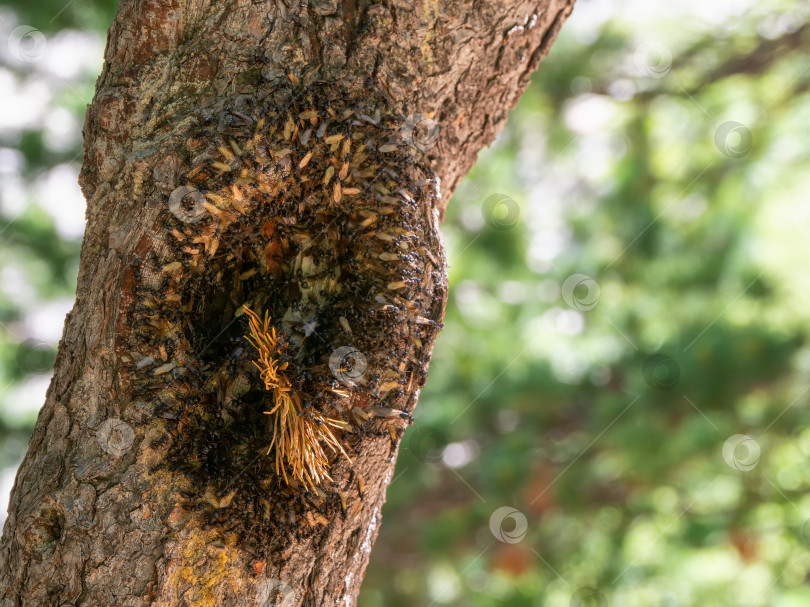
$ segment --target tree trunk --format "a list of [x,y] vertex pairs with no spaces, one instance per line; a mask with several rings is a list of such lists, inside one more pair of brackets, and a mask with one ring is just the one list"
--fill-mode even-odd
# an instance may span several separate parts
[[[418,398],[446,302],[445,262],[438,226],[445,202],[482,147],[492,141],[572,9],[572,0],[516,0],[503,7],[489,2],[318,0],[308,1],[123,0],[108,36],[104,67],[85,123],[85,157],[80,182],[89,204],[75,307],[68,316],[50,389],[13,491],[0,554],[1,607],[138,606],[234,607],[354,604],[380,521],[380,512],[402,434]],[[318,468],[299,446],[273,444],[279,402],[293,408],[289,423],[312,431],[329,456],[329,468]],[[276,387],[256,365],[260,353],[244,338],[248,331],[244,304],[269,318],[275,332]],[[347,456],[329,451],[326,430]],[[294,461],[317,476],[302,477]]]

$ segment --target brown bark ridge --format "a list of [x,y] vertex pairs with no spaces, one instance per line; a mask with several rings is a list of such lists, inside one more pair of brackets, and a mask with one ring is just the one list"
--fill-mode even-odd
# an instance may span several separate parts
[[[445,261],[438,226],[447,198],[475,160],[478,150],[492,141],[572,9],[572,0],[475,1],[243,0],[123,0],[109,33],[104,66],[85,124],[85,155],[80,181],[89,204],[76,303],[67,320],[51,385],[13,491],[0,554],[0,607],[354,605],[374,540],[399,441],[418,398],[446,302]],[[329,479],[314,487],[277,475],[268,411],[274,404],[252,362],[255,353],[247,341],[243,305],[269,314],[282,352],[278,361],[312,428],[328,417],[341,423],[333,431],[351,461],[333,452]]]

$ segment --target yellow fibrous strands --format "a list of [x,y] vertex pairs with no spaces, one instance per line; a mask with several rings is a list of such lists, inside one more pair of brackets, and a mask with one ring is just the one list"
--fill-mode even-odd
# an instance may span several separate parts
[[324,447],[334,453],[338,452],[351,461],[331,428],[350,430],[350,425],[343,421],[323,416],[303,406],[299,393],[293,389],[285,372],[288,362],[280,362],[281,351],[275,328],[271,327],[269,312],[262,318],[249,308],[243,307],[249,319],[249,335],[247,339],[257,349],[258,359],[253,361],[259,371],[266,390],[272,394],[274,405],[266,414],[273,416],[274,433],[268,454],[275,448],[275,471],[289,484],[287,465],[291,470],[291,477],[313,489],[325,480],[332,480],[328,472],[329,460]]

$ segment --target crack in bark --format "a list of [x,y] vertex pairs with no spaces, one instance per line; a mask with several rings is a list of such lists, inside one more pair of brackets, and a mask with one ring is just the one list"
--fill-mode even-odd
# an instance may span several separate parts
[[355,37],[354,35],[356,24],[355,25],[356,11],[356,0],[341,0],[341,12],[344,25],[344,40],[347,60],[349,56],[350,56]]

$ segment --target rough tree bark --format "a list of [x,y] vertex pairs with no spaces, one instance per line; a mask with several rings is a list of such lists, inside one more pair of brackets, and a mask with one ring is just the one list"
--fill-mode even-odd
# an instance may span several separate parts
[[[446,303],[445,261],[437,225],[449,195],[502,125],[572,9],[573,0],[454,1],[274,0],[123,0],[109,33],[104,66],[85,124],[85,157],[80,182],[89,205],[76,304],[68,318],[50,388],[12,494],[0,555],[0,606],[238,606],[354,604],[380,521],[380,511],[407,419],[391,410],[413,411]],[[279,478],[269,446],[273,433],[263,412],[274,406],[252,362],[241,304],[268,311],[281,339],[290,385],[302,395],[306,415],[334,417],[345,424],[334,432],[352,461],[333,455],[329,479],[315,489]]]

